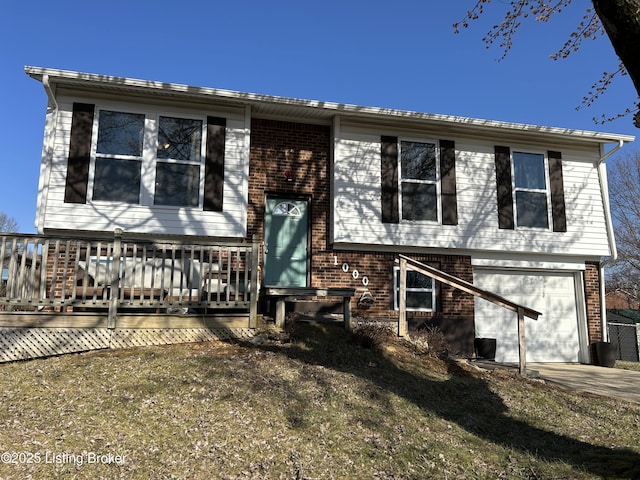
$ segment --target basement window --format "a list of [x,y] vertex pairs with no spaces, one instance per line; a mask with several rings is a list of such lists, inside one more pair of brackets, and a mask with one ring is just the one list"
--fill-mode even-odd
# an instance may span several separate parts
[[[406,301],[407,311],[421,311],[430,312],[435,311],[436,303],[436,287],[434,279],[407,268],[407,292]],[[394,310],[399,310],[400,290],[400,280],[399,275],[400,271],[400,267],[394,267]]]

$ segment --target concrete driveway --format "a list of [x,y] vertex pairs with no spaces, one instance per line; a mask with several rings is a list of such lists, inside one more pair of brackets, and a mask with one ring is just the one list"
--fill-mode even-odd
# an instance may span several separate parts
[[573,390],[583,391],[591,393],[640,403],[640,372],[591,365],[577,364],[545,363],[528,363],[527,372],[530,377],[538,377],[549,383]]

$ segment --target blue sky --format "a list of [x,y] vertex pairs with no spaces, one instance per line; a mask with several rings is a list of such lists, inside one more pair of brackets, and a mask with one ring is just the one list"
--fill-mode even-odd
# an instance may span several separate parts
[[3,179],[0,188],[0,210],[17,219],[21,233],[36,233],[33,226],[46,103],[43,87],[24,73],[24,65],[29,65],[274,95],[535,124],[638,135],[629,117],[599,126],[591,117],[621,112],[637,99],[630,78],[619,78],[592,108],[576,111],[583,97],[604,72],[617,68],[617,58],[607,38],[586,42],[581,51],[560,62],[549,58],[564,42],[583,14],[579,5],[545,24],[525,24],[516,38],[515,46],[506,59],[498,63],[499,49],[486,50],[480,38],[499,18],[502,3],[496,2],[483,18],[455,36],[451,24],[462,19],[475,0],[435,1],[415,0],[354,0],[292,1],[140,0],[78,1],[3,0],[0,10],[0,158]]

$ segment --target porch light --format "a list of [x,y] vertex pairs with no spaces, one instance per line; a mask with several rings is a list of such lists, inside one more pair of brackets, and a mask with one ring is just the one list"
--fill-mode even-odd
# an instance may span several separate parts
[[375,300],[370,292],[367,291],[363,293],[358,301],[358,306],[364,307],[368,307],[373,305],[375,302]]

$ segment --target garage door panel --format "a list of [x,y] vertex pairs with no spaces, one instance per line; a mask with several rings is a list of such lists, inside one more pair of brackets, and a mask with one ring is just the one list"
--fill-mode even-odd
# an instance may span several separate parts
[[[574,278],[572,273],[522,272],[491,270],[478,270],[474,275],[474,283],[480,287],[499,294],[515,302],[534,309],[543,313],[536,321],[525,317],[525,334],[528,362],[577,362],[579,358],[579,340]],[[475,306],[476,336],[497,338],[496,361],[517,362],[519,358],[517,331],[517,314],[505,309],[477,297]]]

